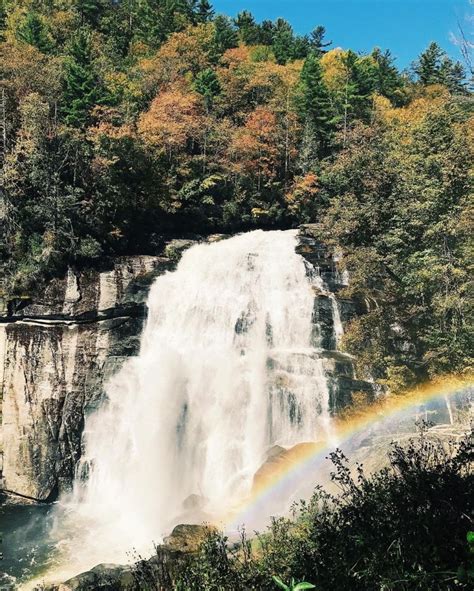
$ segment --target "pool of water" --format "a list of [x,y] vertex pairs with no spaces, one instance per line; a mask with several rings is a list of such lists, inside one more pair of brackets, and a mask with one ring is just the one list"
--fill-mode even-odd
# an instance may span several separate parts
[[9,591],[17,588],[20,583],[35,576],[40,576],[53,561],[54,553],[54,545],[49,535],[52,527],[52,505],[24,504],[0,498],[0,591]]

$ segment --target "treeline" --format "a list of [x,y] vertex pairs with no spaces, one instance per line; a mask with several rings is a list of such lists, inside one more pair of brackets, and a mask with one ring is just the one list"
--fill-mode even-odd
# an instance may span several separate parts
[[318,222],[318,237],[340,251],[353,279],[348,295],[366,300],[369,313],[350,327],[346,341],[347,350],[361,352],[361,371],[397,384],[438,372],[465,368],[469,355],[468,246],[469,226],[468,207],[472,136],[472,104],[462,65],[452,60],[433,42],[414,64],[411,72],[399,72],[389,51],[375,50],[366,56],[334,47],[320,25],[308,36],[298,36],[284,19],[259,23],[246,11],[233,19],[216,14],[207,0],[0,0],[0,155],[2,166],[0,259],[4,292],[21,296],[69,264],[82,265],[116,254],[157,252],[167,235],[295,226],[302,222]]

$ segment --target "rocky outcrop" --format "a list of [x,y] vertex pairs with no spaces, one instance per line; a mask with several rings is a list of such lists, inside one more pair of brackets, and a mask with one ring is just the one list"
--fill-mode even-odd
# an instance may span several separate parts
[[347,284],[348,279],[339,271],[336,258],[317,239],[317,227],[314,223],[301,226],[298,236],[297,252],[304,257],[307,263],[307,273],[312,276],[320,278],[319,287],[315,292],[313,320],[314,320],[313,345],[321,350],[320,354],[324,359],[324,365],[329,387],[329,405],[332,413],[336,413],[351,404],[356,393],[361,393],[369,400],[375,396],[374,384],[369,382],[357,379],[354,367],[353,358],[339,350],[339,341],[344,329],[344,325],[356,316],[364,312],[363,304],[342,298],[338,295]]
[[81,439],[85,415],[95,407],[103,394],[103,385],[128,357],[137,353],[146,312],[146,300],[149,287],[155,277],[174,267],[176,257],[175,252],[182,252],[190,243],[184,244],[180,241],[172,251],[174,260],[166,256],[142,256],[117,258],[109,268],[102,271],[89,269],[78,272],[70,268],[65,279],[53,279],[44,291],[33,300],[10,301],[0,316],[0,393],[1,410],[0,449],[3,454],[3,489],[39,501],[51,501],[71,484],[76,463],[81,454]]
[[177,575],[187,561],[197,552],[208,535],[212,532],[212,528],[198,525],[180,525],[175,528],[170,536],[164,540],[164,544],[156,547],[156,553],[151,559],[139,561],[131,566],[105,565],[98,565],[92,570],[79,575],[59,585],[42,586],[38,591],[138,591],[144,589],[154,589],[160,591],[171,591],[176,588],[174,583]]

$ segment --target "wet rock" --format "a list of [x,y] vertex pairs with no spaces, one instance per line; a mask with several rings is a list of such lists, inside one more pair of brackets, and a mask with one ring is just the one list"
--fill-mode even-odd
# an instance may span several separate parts
[[154,589],[158,591],[172,591],[175,587],[174,583],[177,575],[191,555],[196,553],[212,529],[206,526],[194,525],[180,525],[175,528],[170,536],[166,538],[163,545],[157,547],[155,555],[149,559],[141,560],[132,566],[104,565],[98,565],[90,571],[81,574],[61,584],[42,587],[40,591],[138,591],[144,589]]

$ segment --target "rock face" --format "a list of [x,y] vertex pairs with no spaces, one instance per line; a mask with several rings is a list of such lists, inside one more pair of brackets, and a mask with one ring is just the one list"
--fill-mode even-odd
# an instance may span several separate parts
[[75,465],[81,454],[81,439],[85,414],[91,411],[103,395],[103,384],[121,365],[127,357],[136,354],[145,317],[148,288],[154,278],[172,267],[172,261],[165,257],[140,256],[115,259],[112,268],[104,271],[88,270],[78,273],[70,269],[65,279],[51,281],[44,293],[34,301],[11,302],[0,318],[0,393],[1,409],[0,452],[3,446],[3,489],[40,501],[50,501],[71,484]]
[[347,278],[339,272],[336,259],[316,239],[316,225],[308,224],[301,227],[299,233],[297,251],[307,262],[307,273],[312,275],[317,274],[321,279],[321,288],[315,293],[314,310],[313,317],[314,321],[313,344],[323,350],[321,354],[325,360],[325,369],[328,380],[331,412],[336,413],[352,403],[354,394],[362,392],[370,399],[375,395],[374,384],[357,379],[352,357],[338,350],[339,346],[338,340],[343,333],[343,325],[356,316],[364,312],[363,305],[357,302],[341,299],[338,294],[347,284]]

